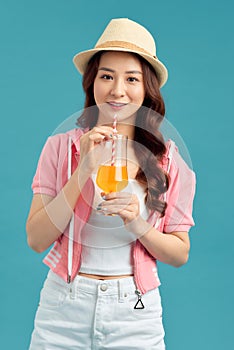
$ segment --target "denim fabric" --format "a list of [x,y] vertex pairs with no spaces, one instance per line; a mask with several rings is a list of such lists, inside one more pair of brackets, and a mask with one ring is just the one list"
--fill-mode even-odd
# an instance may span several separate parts
[[158,288],[152,290],[143,295],[141,299],[144,305],[144,309],[133,309],[137,302],[138,298],[133,277],[109,280],[99,280],[91,279],[81,276],[77,276],[71,284],[67,284],[62,278],[50,271],[41,292],[40,301],[35,320],[35,327],[33,333],[29,350],[102,350],[106,349],[121,350],[165,350],[164,339],[164,331],[162,323],[162,311],[161,300]]

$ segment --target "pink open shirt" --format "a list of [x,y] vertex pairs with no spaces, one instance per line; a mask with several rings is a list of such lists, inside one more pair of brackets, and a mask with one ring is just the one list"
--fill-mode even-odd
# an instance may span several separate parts
[[[72,149],[72,172],[75,170],[79,161],[80,149],[79,138],[85,132],[80,129],[74,129],[66,133],[59,134],[49,137],[42,151],[32,185],[34,194],[45,194],[54,197],[60,192],[68,180],[67,176],[68,158],[68,138],[71,137],[73,142]],[[166,200],[168,204],[165,216],[159,222],[157,229],[162,232],[167,233],[178,231],[188,231],[194,224],[192,216],[192,208],[195,189],[195,174],[186,164],[179,154],[176,147],[172,156],[169,173],[170,179],[169,189],[166,194]],[[79,239],[83,227],[89,217],[92,205],[94,192],[93,182],[90,178],[85,185],[78,199],[74,212],[74,234],[72,268],[72,272],[71,279],[73,280],[79,271],[81,260],[81,252],[82,246]],[[137,239],[133,246],[134,276],[137,287],[142,293],[157,287],[160,285],[155,258],[154,259]],[[67,280],[68,262],[68,226],[61,235],[43,261],[56,273],[65,280]],[[168,156],[172,141],[167,141],[167,151],[163,158],[161,165],[164,170],[167,169],[169,160]],[[158,216],[156,212],[151,212],[150,216],[148,220],[151,224],[156,225]]]

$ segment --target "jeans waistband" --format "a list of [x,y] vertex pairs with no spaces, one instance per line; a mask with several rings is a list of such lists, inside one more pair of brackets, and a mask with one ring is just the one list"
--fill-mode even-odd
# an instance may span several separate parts
[[134,282],[134,278],[131,276],[123,278],[110,279],[106,280],[100,280],[86,277],[78,275],[73,282],[76,289],[85,291],[92,294],[96,294],[97,292],[102,293],[106,295],[119,295],[120,292],[127,292],[133,294],[135,293],[136,287]]
[[75,278],[69,285],[59,276],[50,270],[48,274],[48,279],[54,281],[62,287],[66,288],[67,290],[72,289],[77,291],[82,290],[88,293],[97,294],[97,292],[104,293],[107,295],[117,295],[121,292],[128,292],[128,294],[135,294],[136,286],[134,281],[134,277],[132,276],[121,278],[102,280],[91,278],[86,277],[78,275]]

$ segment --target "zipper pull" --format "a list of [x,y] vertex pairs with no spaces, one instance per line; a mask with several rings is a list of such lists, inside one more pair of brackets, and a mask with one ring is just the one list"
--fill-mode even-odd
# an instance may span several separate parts
[[142,293],[138,290],[135,291],[135,292],[137,295],[138,299],[134,307],[134,309],[144,309],[144,305],[141,299],[142,297]]
[[69,291],[70,299],[74,299],[73,291],[73,287],[71,281],[71,275],[68,274],[67,277],[67,282],[69,285]]

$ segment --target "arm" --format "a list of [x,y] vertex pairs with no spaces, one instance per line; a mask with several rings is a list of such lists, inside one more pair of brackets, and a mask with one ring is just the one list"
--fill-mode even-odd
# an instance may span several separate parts
[[[31,206],[26,225],[27,237],[28,243],[31,248],[38,252],[42,252],[48,248],[64,231],[70,220],[78,198],[84,185],[88,178],[88,175],[80,171],[79,165],[73,174],[70,179],[56,197],[52,197],[44,194],[34,194]],[[79,178],[79,186],[78,183],[78,176]]]
[[[70,220],[78,198],[87,180],[97,164],[98,158],[98,144],[104,139],[108,139],[113,132],[112,128],[103,126],[98,128],[96,127],[83,135],[80,139],[80,159],[79,164],[71,177],[59,193],[54,196],[50,194],[56,192],[54,191],[57,173],[57,151],[55,151],[53,145],[48,144],[43,151],[40,160],[39,174],[37,182],[37,188],[43,188],[44,194],[34,194],[26,225],[26,228],[29,246],[37,252],[41,252],[47,249],[53,242],[57,240],[64,231]],[[46,193],[48,186],[51,189]]]
[[140,241],[149,252],[153,256],[160,261],[171,265],[175,267],[179,267],[184,264],[188,261],[190,246],[190,242],[189,237],[187,232],[173,232],[164,234],[159,231],[152,226],[144,235],[139,238]]

